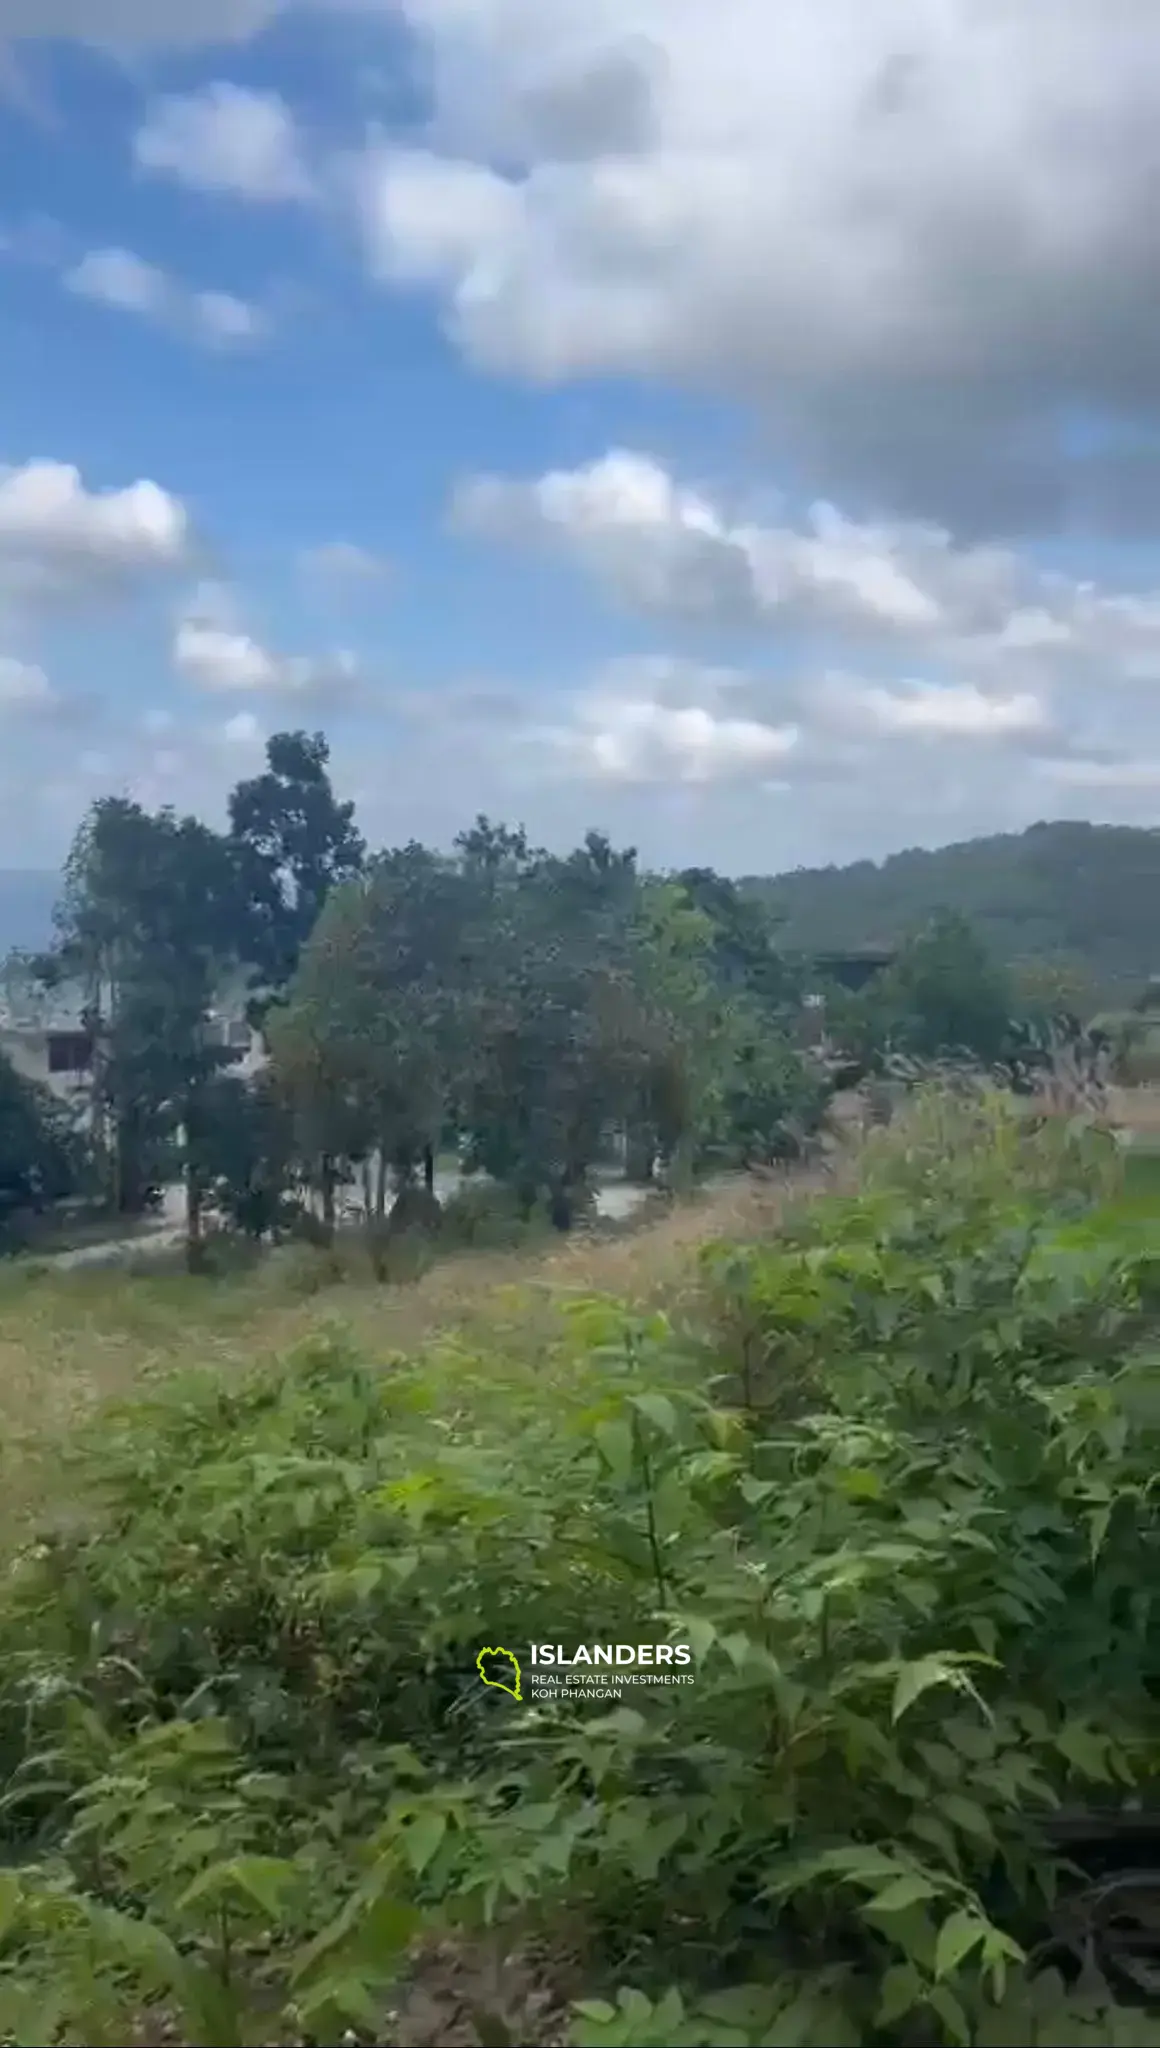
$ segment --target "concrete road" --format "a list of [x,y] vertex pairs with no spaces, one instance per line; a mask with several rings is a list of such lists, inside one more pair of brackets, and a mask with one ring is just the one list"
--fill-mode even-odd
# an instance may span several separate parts
[[[129,1258],[146,1258],[176,1249],[184,1238],[184,1189],[178,1184],[165,1188],[161,1210],[131,1236],[51,1254],[39,1261],[63,1270],[113,1263]],[[597,1186],[596,1205],[598,1214],[609,1221],[627,1221],[647,1197],[649,1191],[617,1181]],[[435,1192],[442,1202],[447,1200],[467,1184],[456,1174],[441,1173],[436,1175]]]

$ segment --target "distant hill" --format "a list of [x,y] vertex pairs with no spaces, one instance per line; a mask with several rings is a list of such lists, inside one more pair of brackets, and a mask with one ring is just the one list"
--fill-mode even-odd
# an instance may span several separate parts
[[1009,963],[1062,958],[1081,968],[1093,986],[1111,996],[1136,990],[1150,975],[1160,974],[1160,830],[1101,826],[1080,822],[1039,823],[1023,833],[975,839],[934,850],[911,849],[883,860],[752,879],[745,884],[786,918],[782,943],[791,950],[844,950],[893,943],[941,908],[959,911],[976,923],[998,955]]
[[52,936],[52,914],[62,885],[59,873],[49,870],[16,870],[0,869],[0,959],[14,949],[34,950],[46,947]]

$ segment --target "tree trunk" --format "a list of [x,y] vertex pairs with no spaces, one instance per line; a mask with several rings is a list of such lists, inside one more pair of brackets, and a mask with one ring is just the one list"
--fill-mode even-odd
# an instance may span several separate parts
[[322,1203],[322,1221],[327,1242],[333,1242],[336,1226],[336,1184],[337,1178],[334,1160],[330,1155],[323,1155],[320,1165],[320,1180]]
[[205,1248],[203,1234],[203,1191],[200,1173],[193,1159],[187,1159],[186,1168],[186,1265],[188,1273],[199,1274],[205,1271]]
[[381,1222],[386,1216],[389,1181],[389,1163],[386,1149],[380,1149],[377,1160],[374,1211],[376,1220]]
[[435,1190],[435,1156],[433,1147],[429,1144],[425,1144],[423,1150],[424,1183],[427,1194],[433,1197]]
[[636,1127],[629,1130],[625,1151],[625,1178],[628,1183],[638,1186],[651,1186],[655,1176],[656,1145],[654,1133],[648,1127]]

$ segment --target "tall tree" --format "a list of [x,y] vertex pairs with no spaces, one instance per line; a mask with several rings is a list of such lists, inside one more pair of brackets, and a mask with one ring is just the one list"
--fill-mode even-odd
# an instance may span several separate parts
[[702,913],[708,923],[713,971],[720,988],[731,996],[743,996],[768,1013],[781,1013],[801,998],[796,978],[778,950],[776,938],[780,920],[762,899],[740,889],[736,883],[710,869],[689,868],[675,878],[696,909]]
[[78,834],[68,862],[52,968],[58,978],[81,981],[94,1048],[93,1088],[95,1120],[108,1135],[115,1173],[114,1204],[126,1212],[139,1208],[148,1181],[166,1147],[181,1142],[188,1200],[188,1239],[191,1264],[198,1262],[203,1175],[198,1153],[203,1090],[229,1054],[214,1038],[209,1015],[222,973],[236,955],[239,927],[236,867],[228,844],[200,821],[165,810],[152,815],[127,799],[111,798],[95,803]]
[[302,950],[332,889],[363,870],[366,846],[354,823],[354,802],[337,800],[329,773],[329,746],[323,734],[295,731],[272,735],[266,744],[267,766],[261,776],[238,783],[229,801],[230,829],[245,907],[245,931],[241,949],[258,978],[256,984],[270,994],[284,990],[294,974]]
[[464,963],[466,897],[463,875],[456,865],[416,844],[378,856],[365,877],[333,891],[305,948],[283,1008],[270,1016],[270,1042],[274,1060],[297,1106],[303,1142],[313,1156],[327,1210],[338,1163],[373,1154],[380,1166],[374,1205],[381,1216],[390,1169],[401,1189],[424,1163],[429,1190],[434,1177],[434,1154],[469,1038],[459,1013],[460,996],[470,978]]

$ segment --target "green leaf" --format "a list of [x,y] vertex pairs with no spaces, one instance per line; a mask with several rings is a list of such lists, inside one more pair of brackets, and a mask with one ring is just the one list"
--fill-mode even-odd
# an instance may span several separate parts
[[418,1815],[402,1832],[402,1841],[407,1861],[416,1875],[421,1875],[427,1869],[442,1843],[448,1826],[446,1813],[435,1810],[429,1810]]
[[986,1813],[976,1802],[956,1793],[941,1794],[937,1801],[937,1809],[944,1814],[963,1832],[990,1843],[995,1839],[994,1828]]
[[915,1905],[939,1895],[939,1887],[926,1878],[908,1875],[895,1879],[869,1901],[863,1910],[881,1915],[887,1915],[902,1912]]
[[914,1704],[928,1692],[940,1686],[950,1687],[959,1692],[969,1692],[976,1697],[975,1689],[959,1665],[936,1655],[902,1665],[896,1681],[892,1705],[892,1721],[895,1725]]
[[670,1441],[677,1436],[679,1428],[677,1414],[672,1402],[665,1396],[653,1392],[633,1396],[632,1405],[639,1414],[652,1423],[661,1435]]
[[939,1930],[935,1954],[934,1973],[937,1980],[952,1974],[973,1950],[986,1940],[990,1924],[967,1910],[960,1909],[949,1916]]
[[229,1867],[235,1885],[267,1914],[272,1922],[279,1921],[287,1893],[299,1874],[292,1863],[284,1859],[255,1856],[236,1858]]
[[877,2030],[892,2030],[897,2022],[922,2001],[925,1994],[922,1980],[912,1964],[904,1963],[890,1967],[883,1976],[875,2025]]
[[634,1463],[635,1449],[631,1427],[624,1419],[602,1422],[594,1432],[595,1442],[611,1476],[619,1484],[625,1484],[631,1477]]

